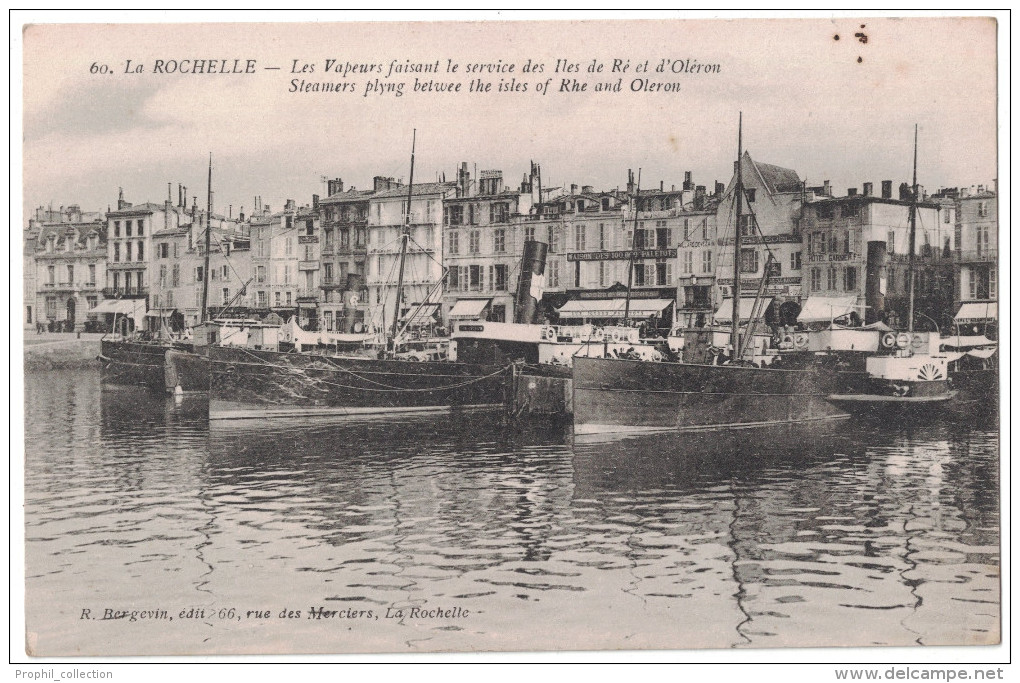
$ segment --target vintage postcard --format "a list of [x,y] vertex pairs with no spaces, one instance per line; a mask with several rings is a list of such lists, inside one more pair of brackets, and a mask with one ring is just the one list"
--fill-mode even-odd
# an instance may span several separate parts
[[[994,646],[1002,640],[999,403],[999,262],[997,22],[994,17],[513,19],[483,21],[154,23],[30,23],[23,26],[21,283],[24,356],[24,651],[31,657],[390,653]],[[972,647],[956,661],[984,661],[992,649]]]

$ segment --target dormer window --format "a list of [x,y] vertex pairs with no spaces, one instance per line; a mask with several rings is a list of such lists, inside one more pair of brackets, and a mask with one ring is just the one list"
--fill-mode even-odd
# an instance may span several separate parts
[[56,240],[55,235],[50,235],[47,241],[47,251],[51,253],[55,251],[55,242]]

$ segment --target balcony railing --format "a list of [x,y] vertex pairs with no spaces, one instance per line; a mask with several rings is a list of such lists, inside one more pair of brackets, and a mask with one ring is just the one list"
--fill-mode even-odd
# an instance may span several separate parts
[[[915,254],[914,259],[916,263],[931,263],[950,262],[951,256],[944,256],[942,250],[938,250],[927,254]],[[888,254],[888,258],[890,262],[899,263],[907,263],[909,260],[909,254],[894,254]]]
[[963,250],[956,252],[956,259],[961,262],[991,262],[998,261],[997,248],[988,248],[990,249],[970,250]]
[[320,266],[320,262],[317,260],[309,260],[305,261],[300,261],[298,265],[298,269],[302,271],[314,270],[318,270]]
[[149,292],[148,287],[125,287],[107,287],[102,290],[105,298],[127,298],[147,296]]

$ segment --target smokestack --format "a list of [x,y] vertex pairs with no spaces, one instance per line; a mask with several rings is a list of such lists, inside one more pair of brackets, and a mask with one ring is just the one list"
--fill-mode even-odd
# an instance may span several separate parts
[[882,180],[881,183],[881,198],[886,199],[892,199],[892,180]]
[[899,199],[902,201],[910,201],[911,197],[911,193],[910,186],[906,182],[902,182],[899,187]]
[[319,203],[320,198],[318,194],[313,194],[312,197],[312,208],[314,209],[318,209]]
[[865,182],[863,185],[863,196],[873,196],[873,183],[869,182]]
[[830,182],[829,180],[823,180],[823,195],[828,197],[832,197],[832,192]]
[[723,183],[716,181],[715,184],[715,190],[714,194],[717,196],[721,196],[725,191],[725,187]]
[[632,169],[628,169],[627,192],[628,195],[633,195],[635,188],[635,184],[634,175]]
[[885,298],[887,275],[887,246],[885,242],[879,241],[868,241],[867,246],[867,253],[865,283],[865,325],[884,320],[885,314]]
[[524,243],[524,254],[522,260],[521,271],[516,299],[515,323],[531,324],[536,322],[538,303],[541,299],[545,283],[545,270],[548,247],[547,243],[529,240]]

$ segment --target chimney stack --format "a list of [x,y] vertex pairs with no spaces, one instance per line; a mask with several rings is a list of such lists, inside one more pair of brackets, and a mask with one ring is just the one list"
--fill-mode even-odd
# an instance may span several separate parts
[[723,183],[716,181],[715,184],[715,196],[721,196],[725,191],[725,187]]
[[700,185],[695,188],[694,201],[694,209],[699,211],[704,209],[705,205],[706,186]]
[[881,183],[881,198],[886,199],[892,199],[892,180],[882,180]]
[[578,185],[573,183],[570,185],[571,195],[573,195],[577,194],[578,190]]
[[863,196],[873,196],[873,183],[869,182],[865,182],[863,185]]
[[691,190],[695,189],[692,179],[692,171],[685,171],[684,176],[683,190]]
[[830,182],[829,180],[823,180],[823,189],[822,194],[827,197],[832,197],[832,192]]
[[856,196],[857,194],[857,189],[856,187],[852,187],[847,189],[847,196]]
[[320,198],[318,194],[313,194],[312,197],[312,208],[317,210],[319,206],[319,202]]
[[628,196],[634,194],[635,188],[635,182],[634,175],[632,169],[628,169],[627,192]]
[[899,199],[902,201],[911,201],[911,190],[909,185],[905,181],[899,185]]

